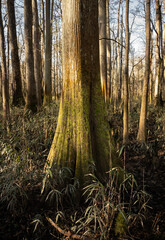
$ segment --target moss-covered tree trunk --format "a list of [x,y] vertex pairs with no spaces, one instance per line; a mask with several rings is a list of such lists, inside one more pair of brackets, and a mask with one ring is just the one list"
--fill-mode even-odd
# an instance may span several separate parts
[[57,128],[51,148],[48,157],[46,167],[58,166],[61,167],[66,166],[72,168],[75,176],[79,179],[81,184],[83,184],[85,179],[85,174],[89,172],[90,165],[94,163],[96,167],[98,176],[104,176],[105,172],[109,169],[110,163],[110,146],[109,131],[105,117],[104,100],[102,95],[99,68],[99,50],[98,15],[98,1],[80,0],[63,0],[63,90],[62,94]]

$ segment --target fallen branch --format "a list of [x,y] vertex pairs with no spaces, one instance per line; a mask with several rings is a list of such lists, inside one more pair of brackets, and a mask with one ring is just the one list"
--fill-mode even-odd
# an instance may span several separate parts
[[53,222],[53,220],[48,217],[46,217],[46,218],[52,226],[58,230],[58,231],[69,239],[70,238],[75,239],[79,239],[83,240],[88,239],[84,237],[76,234],[72,234],[70,231],[66,231],[60,228],[57,224]]

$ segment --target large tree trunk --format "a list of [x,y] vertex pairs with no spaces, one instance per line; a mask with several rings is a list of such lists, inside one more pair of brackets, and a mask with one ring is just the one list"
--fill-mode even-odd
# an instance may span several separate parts
[[0,53],[1,61],[2,79],[2,91],[3,107],[3,111],[4,127],[6,127],[6,125],[8,122],[10,113],[9,108],[9,82],[7,76],[6,61],[5,48],[5,44],[4,31],[2,18],[1,5],[1,0],[0,1]]
[[32,4],[33,18],[33,40],[34,58],[34,72],[36,85],[36,89],[37,99],[38,107],[41,107],[42,103],[42,65],[41,52],[41,48],[40,44],[41,40],[39,28],[38,15],[37,0],[32,0]]
[[36,87],[34,75],[34,60],[33,55],[32,36],[32,0],[24,0],[24,23],[25,41],[25,50],[26,68],[26,74],[27,92],[26,105],[25,107],[33,112],[36,112],[37,110],[37,106]]
[[22,91],[22,84],[20,68],[20,62],[18,54],[17,36],[16,33],[16,26],[15,13],[14,0],[7,0],[8,13],[9,27],[10,42],[11,50],[12,71],[13,81],[13,98],[12,102],[16,107],[16,105],[25,104],[25,103]]
[[150,0],[147,0],[146,3],[146,47],[145,66],[145,75],[143,85],[143,90],[141,108],[140,118],[138,134],[137,139],[138,141],[145,142],[146,140],[147,135],[146,128],[147,109],[148,101],[148,89],[150,74]]
[[50,103],[52,99],[52,90],[51,73],[51,31],[50,14],[50,0],[47,0],[46,3],[46,40],[45,57],[45,85],[44,100],[44,104]]
[[125,145],[128,141],[128,86],[129,70],[128,71],[129,65],[129,0],[126,0],[126,16],[125,20],[126,26],[126,35],[125,52],[125,62],[124,79],[124,84],[123,82],[124,88],[124,106],[123,123],[123,142]]
[[110,146],[109,131],[105,117],[104,100],[101,92],[101,88],[99,68],[98,17],[98,1],[80,0],[63,0],[63,82],[63,90],[62,94],[57,128],[51,148],[48,157],[46,167],[59,166],[61,167],[66,166],[71,167],[75,176],[79,179],[81,184],[83,184],[85,180],[85,176],[90,170],[90,166],[95,163],[98,176],[103,176],[110,166]]
[[100,61],[100,67],[101,83],[103,94],[106,102],[107,96],[107,63],[106,46],[106,0],[99,0],[99,43]]

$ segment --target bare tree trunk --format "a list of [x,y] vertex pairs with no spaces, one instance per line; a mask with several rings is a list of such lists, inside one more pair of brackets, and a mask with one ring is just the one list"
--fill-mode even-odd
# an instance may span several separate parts
[[55,48],[56,54],[56,100],[58,100],[59,94],[59,89],[58,85],[59,87],[59,82],[58,69],[59,65],[58,67],[58,59],[59,59],[58,55],[59,57],[58,52],[58,26],[57,25],[58,25],[56,21],[56,42]]
[[99,0],[99,42],[100,60],[100,66],[101,82],[102,90],[105,101],[107,100],[107,63],[106,46],[106,0]]
[[0,67],[0,97],[2,97],[2,75],[1,64]]
[[[51,7],[51,20],[50,25],[51,23],[50,27],[51,31],[50,29],[51,34],[50,41],[51,41],[50,46],[51,44],[51,85],[53,82],[53,77],[54,77],[52,69],[52,58],[53,48],[52,44],[53,38],[53,19],[54,13],[53,15],[54,11],[54,0],[52,0]],[[53,93],[53,86],[52,88],[52,95]]]
[[120,71],[119,69],[120,73],[120,77],[119,82],[120,82],[119,91],[119,100],[121,100],[123,94],[122,91],[122,87],[123,83],[122,85],[123,71],[123,13],[121,16],[121,28],[120,26],[121,30],[121,34],[120,39],[121,44],[120,49],[121,47],[120,52],[120,58],[119,56],[120,60]]
[[54,54],[54,68],[53,81],[54,79],[53,86],[54,97],[56,100],[56,32],[54,35],[54,48],[53,46]]
[[58,28],[58,43],[57,48],[58,58],[57,62],[58,61],[57,73],[58,77],[57,76],[58,80],[58,97],[60,100],[60,97],[62,89],[62,84],[61,86],[62,83],[61,82],[62,78],[61,80],[60,69],[60,31]]
[[41,40],[39,28],[38,15],[38,13],[37,0],[32,0],[32,4],[33,18],[33,40],[34,58],[34,73],[36,85],[36,89],[37,99],[38,107],[41,107],[42,103],[42,67],[41,50],[41,46],[40,44]]
[[[10,86],[10,74],[9,70],[10,60],[10,51],[9,36],[9,22],[8,20],[7,31],[7,57],[6,61],[7,71],[7,79],[8,77],[9,84]],[[10,90],[9,91],[10,93]]]
[[50,13],[50,0],[47,0],[46,3],[46,41],[45,58],[45,83],[44,100],[44,104],[49,104],[51,102],[52,98],[52,90],[51,73],[51,30]]
[[152,104],[153,98],[153,84],[154,86],[153,81],[153,46],[154,48],[153,39],[153,33],[151,30],[150,36],[151,34],[150,45],[150,80],[149,85],[150,89],[149,92],[149,96],[150,104]]
[[18,54],[18,48],[16,30],[15,9],[14,4],[14,0],[7,0],[8,13],[9,25],[10,42],[11,50],[12,71],[13,85],[12,83],[13,94],[13,98],[12,102],[16,107],[16,105],[25,104],[25,101],[23,96],[22,87],[22,83],[20,67],[20,62]]
[[[41,41],[42,39],[41,49],[42,47],[42,71],[43,69],[42,74],[43,81],[42,83],[42,87],[44,90],[44,84],[45,68],[45,61],[44,57],[45,51],[45,11],[44,2],[45,1],[41,0],[42,6],[42,33],[41,37],[42,35]],[[43,100],[44,95],[42,92],[42,102]]]
[[37,106],[36,87],[34,75],[34,60],[33,55],[32,36],[32,0],[24,0],[24,23],[25,41],[25,50],[26,68],[26,75],[27,91],[26,104],[25,108],[31,110],[32,112],[36,112],[37,110]]
[[10,115],[9,102],[9,82],[7,76],[6,60],[5,49],[5,44],[4,31],[2,18],[1,5],[1,0],[0,1],[0,53],[1,61],[2,79],[2,90],[3,108],[3,114],[4,126],[6,129],[9,119]]
[[44,0],[42,0],[42,15],[43,13],[42,17],[43,29],[43,50],[45,47],[45,13]]
[[156,18],[156,67],[155,65],[156,69],[155,90],[155,105],[160,105],[161,101],[161,79],[162,81],[161,66],[162,62],[161,57],[161,7],[159,1],[160,0],[155,0]]
[[120,39],[119,35],[120,37],[120,12],[121,4],[121,0],[119,0],[118,13],[118,17],[117,32],[117,77],[116,81],[117,79],[116,84],[116,101],[117,103],[119,99],[119,102],[121,98],[120,85],[120,79],[121,69],[120,71],[121,67],[121,58],[120,60],[121,52]]
[[[107,61],[107,97],[110,101],[111,97],[111,42],[112,41],[108,40],[106,41]],[[109,16],[110,18],[109,13],[109,1],[111,0],[106,0],[106,20],[107,18],[106,23],[106,29],[107,39],[108,39],[112,38],[110,36],[110,23]]]
[[[164,34],[163,49],[163,60],[164,58],[163,64],[164,62],[163,71],[163,79],[162,94],[162,99],[164,103],[165,101],[165,58],[164,60],[165,56],[165,22],[164,25]],[[164,15],[165,13],[165,0],[164,1]]]
[[126,35],[125,52],[125,62],[124,79],[124,105],[123,122],[123,144],[127,144],[128,140],[128,87],[129,69],[129,0],[126,0],[126,15],[125,19],[126,31]]
[[163,101],[162,98],[163,89],[164,75],[164,61],[163,46],[163,24],[162,15],[162,11],[161,9],[162,5],[160,5],[160,53],[161,51],[160,59],[161,63],[160,76],[160,104],[161,106],[163,102],[161,101]]
[[147,137],[146,124],[147,115],[148,97],[148,89],[150,74],[150,0],[147,0],[146,3],[146,48],[145,67],[145,75],[143,85],[143,90],[141,106],[140,120],[139,124],[139,128],[138,133],[137,140],[141,142],[145,142]]

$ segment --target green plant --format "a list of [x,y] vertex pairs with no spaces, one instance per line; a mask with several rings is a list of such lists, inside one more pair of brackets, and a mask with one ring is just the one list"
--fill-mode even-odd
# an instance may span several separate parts
[[119,170],[121,173],[121,169],[114,168],[109,171],[109,181],[105,186],[98,180],[96,176],[90,174],[91,183],[84,188],[84,198],[86,198],[86,207],[82,215],[75,223],[72,227],[72,230],[76,230],[76,234],[82,234],[82,236],[92,236],[98,239],[109,239],[113,235],[124,238],[124,237],[132,225],[137,221],[142,218],[144,212],[148,206],[147,205],[149,197],[146,193],[138,190],[138,187],[133,175],[125,173],[125,179],[119,186],[118,182]]
[[54,166],[53,170],[49,169],[46,173],[43,179],[43,181],[41,193],[45,196],[45,200],[50,202],[48,203],[56,203],[56,208],[58,212],[59,209],[63,209],[64,204],[73,206],[76,202],[76,198],[79,187],[79,183],[77,179],[73,178],[72,170],[69,168],[65,167],[61,169],[55,168]]

